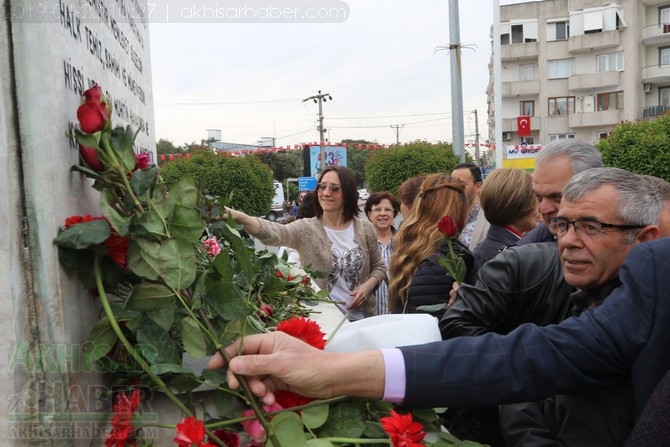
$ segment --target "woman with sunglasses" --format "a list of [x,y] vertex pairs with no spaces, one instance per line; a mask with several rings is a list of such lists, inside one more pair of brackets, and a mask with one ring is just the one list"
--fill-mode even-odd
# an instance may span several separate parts
[[313,279],[319,287],[328,289],[330,297],[351,322],[377,314],[376,303],[371,297],[373,291],[386,277],[386,269],[373,226],[369,221],[358,218],[359,208],[355,174],[349,168],[341,166],[330,166],[320,175],[315,193],[317,200],[314,201],[315,217],[297,220],[288,224],[277,223],[250,216],[242,212],[227,208],[225,218],[229,215],[238,223],[243,225],[245,231],[254,236],[266,245],[291,247],[298,251],[302,265],[327,273],[327,277]]

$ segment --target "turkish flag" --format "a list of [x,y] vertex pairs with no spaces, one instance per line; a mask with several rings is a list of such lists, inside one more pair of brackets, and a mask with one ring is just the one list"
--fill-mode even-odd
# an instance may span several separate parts
[[531,134],[531,126],[530,122],[531,118],[530,116],[518,116],[517,119],[518,133],[519,137],[530,136]]

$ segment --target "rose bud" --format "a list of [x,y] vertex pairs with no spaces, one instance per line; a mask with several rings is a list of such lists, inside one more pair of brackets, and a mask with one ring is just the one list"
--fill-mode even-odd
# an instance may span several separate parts
[[84,146],[80,144],[79,149],[80,156],[85,165],[92,170],[100,173],[103,169],[103,165],[95,149],[90,147]]
[[259,308],[259,310],[257,314],[258,316],[261,320],[265,320],[272,317],[274,312],[273,308],[271,305],[267,304],[262,304]]
[[134,170],[143,170],[148,168],[150,159],[148,153],[144,152],[139,154],[135,154],[136,164]]
[[89,101],[80,106],[77,111],[77,116],[82,131],[86,133],[94,133],[103,130],[109,118],[109,113],[104,103]]
[[83,96],[84,96],[86,102],[92,101],[98,103],[102,102],[100,100],[102,96],[102,92],[100,86],[96,85],[83,92]]

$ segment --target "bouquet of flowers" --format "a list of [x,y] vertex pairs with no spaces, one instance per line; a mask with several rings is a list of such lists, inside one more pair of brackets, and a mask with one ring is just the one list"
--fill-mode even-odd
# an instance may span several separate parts
[[[72,216],[67,219],[55,239],[61,264],[97,295],[102,307],[101,316],[89,334],[84,360],[100,365],[113,381],[113,410],[105,446],[152,445],[143,435],[142,427],[148,426],[139,413],[142,400],[155,391],[163,393],[182,413],[183,419],[174,425],[176,445],[183,446],[263,446],[286,447],[372,444],[402,446],[417,446],[430,431],[436,445],[454,445],[458,441],[440,430],[439,420],[433,410],[403,415],[392,412],[390,403],[345,397],[316,402],[289,392],[278,393],[276,406],[263,406],[255,399],[241,377],[242,392],[227,387],[224,370],[193,371],[183,365],[186,355],[196,360],[215,353],[237,338],[272,330],[284,331],[322,349],[326,342],[318,325],[307,318],[311,307],[327,298],[325,291],[315,292],[309,278],[318,272],[296,273],[284,260],[266,251],[256,253],[252,239],[242,236],[235,226],[219,218],[224,200],[201,193],[192,178],[182,178],[169,186],[161,178],[158,167],[149,163],[148,156],[134,154],[135,133],[128,127],[111,127],[111,106],[96,85],[84,93],[84,101],[77,111],[80,128],[75,131],[83,163],[71,169],[93,179],[92,187],[100,191],[100,216]],[[215,401],[216,410],[200,408],[196,390],[204,384]]]

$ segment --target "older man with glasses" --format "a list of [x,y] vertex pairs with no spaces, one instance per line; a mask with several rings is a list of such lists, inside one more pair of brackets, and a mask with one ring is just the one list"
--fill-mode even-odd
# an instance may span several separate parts
[[[572,177],[563,191],[560,207],[548,220],[548,229],[557,236],[557,244],[537,243],[508,249],[483,266],[474,285],[464,285],[458,290],[456,302],[445,314],[440,323],[443,338],[447,339],[465,335],[479,335],[487,332],[508,333],[523,323],[531,322],[540,325],[557,323],[570,315],[577,315],[600,304],[619,283],[618,272],[624,258],[635,244],[658,237],[659,214],[662,204],[659,194],[637,175],[617,168],[597,168],[584,171]],[[598,439],[617,440],[622,443],[632,424],[631,404],[626,403],[622,393],[601,392],[604,400],[615,401],[614,409],[628,409],[628,413],[615,411],[608,417],[593,409],[594,396],[558,396],[556,404],[544,403],[540,405],[524,404],[515,408],[503,407],[501,411],[502,432],[507,439],[507,445],[534,445],[534,437],[550,443],[560,441],[567,445],[574,445],[575,435],[582,436],[598,445]],[[484,441],[495,445],[502,442],[496,434],[484,431]],[[458,433],[464,415],[456,415],[454,431]],[[490,412],[479,410],[484,415],[473,418],[491,420]],[[573,405],[569,403],[580,399],[588,401]],[[470,433],[459,433],[463,437],[475,437]]]

